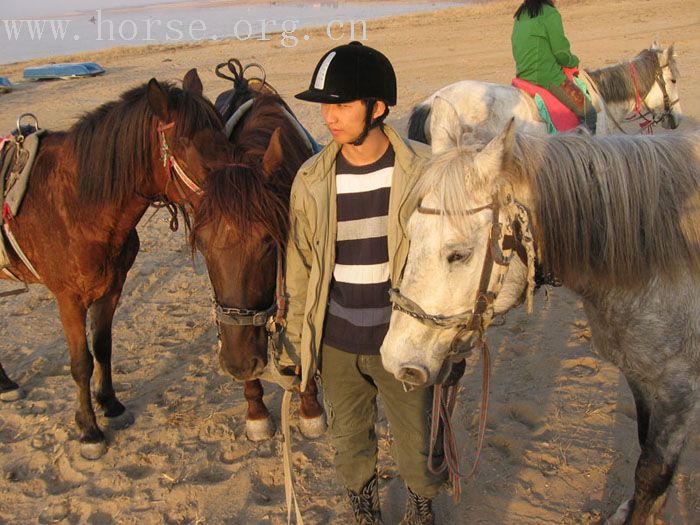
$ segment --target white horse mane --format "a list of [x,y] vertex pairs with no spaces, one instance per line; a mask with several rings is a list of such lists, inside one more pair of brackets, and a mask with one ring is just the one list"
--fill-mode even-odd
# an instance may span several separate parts
[[[485,143],[476,135],[463,136],[456,146],[435,154],[416,189],[420,197],[435,195],[443,210],[463,210],[485,204],[494,194],[501,198],[514,190],[515,199],[523,198],[518,191],[532,196],[532,202],[528,202],[536,227],[536,241],[545,267],[572,284],[593,279],[613,285],[638,286],[659,272],[672,277],[687,269],[700,269],[700,132],[650,137],[630,136],[595,137],[573,134],[551,137],[517,134],[510,152],[506,149],[500,168],[486,169],[474,162]],[[465,231],[471,221],[468,216],[453,214],[448,217],[453,226]]]

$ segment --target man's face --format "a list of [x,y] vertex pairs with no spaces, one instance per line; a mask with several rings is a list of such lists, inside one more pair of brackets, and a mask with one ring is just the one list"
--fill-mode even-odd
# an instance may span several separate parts
[[341,144],[346,144],[354,142],[361,134],[364,128],[366,113],[366,108],[364,102],[360,100],[355,101],[335,104],[321,104],[321,113],[334,141]]

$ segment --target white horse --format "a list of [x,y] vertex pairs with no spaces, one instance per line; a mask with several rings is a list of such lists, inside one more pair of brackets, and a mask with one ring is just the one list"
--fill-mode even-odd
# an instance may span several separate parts
[[[673,44],[664,50],[655,41],[650,48],[644,50],[631,60],[597,70],[589,70],[582,77],[587,83],[595,106],[598,110],[598,121],[596,133],[601,135],[619,132],[618,124],[627,117],[635,114],[635,106],[639,106],[637,113],[643,115],[646,122],[661,122],[664,128],[675,129],[679,124],[682,116],[677,83],[679,74],[674,55]],[[444,87],[413,108],[409,123],[409,138],[430,144],[431,108],[435,97],[446,99],[457,109],[462,123],[475,128],[479,126],[494,132],[500,131],[510,118],[514,116],[518,131],[546,134],[548,129],[539,115],[537,107],[532,97],[515,87],[472,80],[464,80]]]
[[395,308],[381,351],[384,367],[401,381],[416,386],[429,386],[445,375],[457,341],[479,341],[492,316],[517,306],[533,287],[535,254],[543,266],[582,298],[590,322],[595,350],[621,369],[636,401],[639,440],[642,452],[636,468],[634,498],[622,505],[608,523],[651,525],[663,506],[692,417],[700,401],[700,134],[595,137],[570,133],[549,137],[515,133],[512,119],[502,133],[486,144],[465,144],[459,117],[450,104],[437,98],[432,111],[442,125],[433,126],[433,155],[416,191],[421,204],[408,221],[410,250],[400,290],[391,290]]

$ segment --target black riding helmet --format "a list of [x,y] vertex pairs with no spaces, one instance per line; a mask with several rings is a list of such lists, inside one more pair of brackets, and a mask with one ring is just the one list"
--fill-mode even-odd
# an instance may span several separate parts
[[389,60],[380,52],[356,41],[337,47],[327,52],[318,63],[314,72],[309,89],[296,95],[296,98],[310,102],[327,103],[339,103],[372,98],[383,101],[389,106],[396,106],[397,90],[395,73]]
[[[370,129],[381,124],[388,113],[387,107],[396,105],[397,91],[395,72],[389,60],[382,53],[359,42],[355,41],[348,44],[337,47],[327,52],[321,59],[315,69],[309,89],[296,95],[298,99],[311,102],[334,104],[359,100],[364,100],[368,109],[364,131],[353,143],[357,145],[362,144]],[[383,101],[387,108],[383,115],[372,121],[372,114],[377,100]]]

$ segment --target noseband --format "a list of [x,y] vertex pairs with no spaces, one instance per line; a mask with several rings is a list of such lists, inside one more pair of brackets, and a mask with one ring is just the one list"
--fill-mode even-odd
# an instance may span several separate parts
[[277,253],[276,285],[275,298],[273,304],[265,310],[258,310],[226,306],[222,305],[215,297],[213,299],[215,307],[215,314],[217,325],[223,324],[231,326],[265,326],[267,333],[271,336],[277,333],[277,327],[282,326],[284,321],[283,318],[286,305],[286,300],[284,296],[284,276],[283,253],[282,247],[278,246]]

